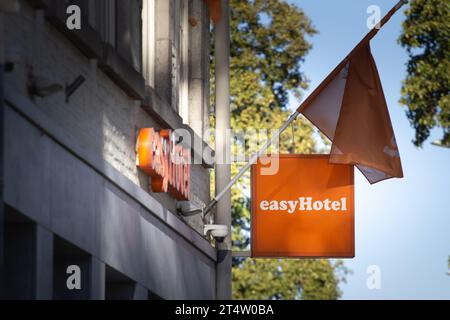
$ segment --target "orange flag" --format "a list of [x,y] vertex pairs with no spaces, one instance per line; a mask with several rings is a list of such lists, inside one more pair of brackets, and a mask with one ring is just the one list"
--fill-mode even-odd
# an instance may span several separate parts
[[221,14],[221,0],[204,0],[208,8],[209,13],[211,20],[215,23],[216,23],[220,20]]
[[363,173],[370,183],[374,183],[394,177],[402,178],[403,174],[400,157],[383,91],[374,59],[371,54],[369,42],[356,50],[341,69],[335,70],[334,76],[326,80],[305,102],[298,110],[326,135],[332,142],[330,163],[337,164],[353,164]]

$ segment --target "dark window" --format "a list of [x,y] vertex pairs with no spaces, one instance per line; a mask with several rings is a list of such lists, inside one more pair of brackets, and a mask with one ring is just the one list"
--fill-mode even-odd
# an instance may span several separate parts
[[[142,0],[74,0],[70,1],[52,0],[47,0],[50,12],[62,23],[66,24],[67,15],[66,10],[69,5],[76,5],[80,7],[81,11],[81,21],[82,35],[86,30],[97,34],[101,41],[114,47],[119,56],[131,65],[138,72],[142,72],[142,21],[141,17],[142,9]],[[84,41],[89,42],[87,38]]]
[[116,0],[116,22],[116,48],[119,55],[134,67],[134,69],[140,72],[142,63],[142,53],[141,55],[142,47],[142,21],[141,17],[142,7],[142,0]]

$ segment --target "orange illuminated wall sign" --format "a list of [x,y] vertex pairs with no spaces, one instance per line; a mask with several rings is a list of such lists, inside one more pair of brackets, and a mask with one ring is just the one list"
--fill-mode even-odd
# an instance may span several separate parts
[[354,180],[353,165],[330,165],[328,155],[280,155],[278,173],[271,175],[262,175],[261,168],[265,167],[258,161],[252,168],[252,257],[258,257],[345,257],[349,258],[354,257]]
[[168,193],[177,200],[190,200],[190,150],[184,148],[180,145],[175,143],[172,138],[172,132],[169,130],[161,130],[158,132],[152,128],[140,129],[137,142],[137,166],[151,177],[151,187],[153,192],[161,192]]

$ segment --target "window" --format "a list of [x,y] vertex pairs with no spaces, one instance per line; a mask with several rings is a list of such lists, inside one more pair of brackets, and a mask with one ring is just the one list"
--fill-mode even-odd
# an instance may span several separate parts
[[155,0],[143,0],[142,21],[143,28],[142,29],[142,43],[143,65],[143,74],[147,86],[154,87],[155,83],[155,73],[154,75],[155,62]]
[[[88,57],[99,61],[99,67],[119,86],[132,97],[138,99],[145,99],[146,91],[145,86],[152,87],[157,96],[171,106],[174,112],[178,113],[185,124],[190,125],[197,134],[202,135],[204,124],[208,122],[209,80],[209,21],[205,4],[202,0],[75,0],[67,1],[53,0],[45,0],[48,5],[47,18],[63,33]],[[69,30],[64,26],[67,18],[66,9],[69,4],[79,5],[82,15],[82,30]]]
[[102,40],[107,43],[115,47],[116,45],[116,26],[115,22],[116,10],[116,0],[90,0],[89,5],[88,14],[89,24],[93,29],[100,33]]
[[119,55],[132,65],[136,71],[141,72],[142,70],[142,57],[141,53],[142,47],[142,22],[141,18],[142,6],[142,0],[116,0],[116,49]]
[[172,50],[172,78],[171,89],[172,95],[171,99],[173,108],[178,111],[179,114],[182,118],[184,123],[188,124],[189,109],[188,111],[189,95],[189,66],[188,62],[189,56],[189,28],[188,24],[189,6],[189,1],[176,1],[174,8],[174,20],[172,24],[173,31]]
[[152,86],[158,95],[169,104],[175,111],[179,113],[186,124],[188,120],[189,86],[189,29],[189,8],[193,1],[185,0],[176,0],[172,1],[164,0],[144,0],[143,19],[144,26],[143,30],[144,76],[148,85]]
[[50,11],[60,22],[65,24],[67,6],[71,4],[79,6],[81,10],[81,19],[82,19],[79,42],[85,42],[84,46],[92,46],[91,39],[87,33],[95,34],[95,38],[102,42],[107,44],[114,48],[118,55],[138,72],[142,72],[142,21],[141,17],[142,5],[143,0],[74,0],[70,1],[52,0],[48,0]]

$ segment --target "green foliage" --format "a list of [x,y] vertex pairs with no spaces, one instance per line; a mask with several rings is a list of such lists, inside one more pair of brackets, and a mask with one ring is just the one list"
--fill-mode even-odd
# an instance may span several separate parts
[[[291,113],[287,108],[289,93],[300,98],[301,90],[307,87],[307,80],[300,70],[300,65],[311,46],[304,37],[312,35],[316,32],[310,21],[299,8],[280,0],[231,0],[231,54],[230,81],[233,130],[260,129],[275,129],[280,127]],[[233,263],[233,298],[239,299],[337,299],[340,295],[338,285],[347,271],[340,262],[333,263],[327,260],[321,260],[235,259]],[[235,250],[249,249],[250,202],[249,197],[249,172],[235,186],[232,190],[233,245]],[[313,128],[306,120],[300,118],[281,136],[280,149],[281,153],[311,153],[316,151]],[[259,149],[257,145],[239,143],[233,146],[233,151],[250,154]],[[232,176],[237,173],[242,164],[234,164],[232,168]]]
[[340,298],[340,291],[337,289],[339,281],[342,281],[347,272],[340,260],[332,264],[326,260],[284,260],[270,259],[264,260],[248,259],[234,269],[233,276],[234,299],[302,299],[308,300],[327,299],[334,300]]
[[299,64],[311,46],[305,39],[305,34],[313,35],[315,31],[309,20],[302,11],[282,1],[276,0],[255,0],[253,1],[231,1],[231,30],[233,30],[231,52],[233,68],[235,73],[234,81],[239,82],[233,87],[239,90],[240,94],[233,94],[233,103],[235,113],[240,113],[242,109],[256,101],[272,108],[284,107],[288,101],[288,89],[299,96],[301,89],[307,86],[304,75],[300,71]]
[[403,32],[399,39],[400,44],[407,49],[410,59],[407,66],[408,75],[404,81],[402,89],[402,97],[400,102],[408,107],[407,115],[416,132],[414,141],[414,145],[421,146],[428,137],[432,128],[439,127],[443,130],[442,143],[450,146],[450,51],[449,47],[450,27],[450,0],[412,0],[409,7],[406,11],[406,19],[403,24]]

